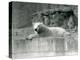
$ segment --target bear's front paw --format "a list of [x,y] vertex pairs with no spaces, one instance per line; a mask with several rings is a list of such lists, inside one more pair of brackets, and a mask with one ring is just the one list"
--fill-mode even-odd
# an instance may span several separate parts
[[32,38],[27,37],[26,40],[32,40]]
[[32,35],[30,35],[25,39],[28,40],[32,40]]

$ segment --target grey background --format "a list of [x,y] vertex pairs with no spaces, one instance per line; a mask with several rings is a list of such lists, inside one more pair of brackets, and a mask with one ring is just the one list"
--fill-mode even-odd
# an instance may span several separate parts
[[[76,10],[78,9],[76,5],[66,5],[52,4],[47,4],[41,3],[43,4],[37,3],[33,3],[27,2],[29,3],[23,2],[13,2],[12,5],[12,23],[14,28],[25,27],[31,26],[32,24],[32,14],[38,12],[39,11],[51,9],[55,9],[53,10],[58,9],[59,11],[59,9],[63,10],[64,8],[65,10],[68,9],[69,8],[73,9],[76,16],[77,16],[78,11]],[[66,9],[65,9],[65,8],[66,8]]]

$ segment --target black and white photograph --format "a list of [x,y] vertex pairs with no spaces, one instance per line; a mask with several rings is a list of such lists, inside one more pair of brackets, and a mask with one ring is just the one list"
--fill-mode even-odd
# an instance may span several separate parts
[[61,56],[65,56],[78,55],[78,5],[61,4],[42,3],[27,2],[23,2],[11,1],[13,2],[9,2],[9,57],[15,59],[21,58],[25,58],[42,57],[50,57]]

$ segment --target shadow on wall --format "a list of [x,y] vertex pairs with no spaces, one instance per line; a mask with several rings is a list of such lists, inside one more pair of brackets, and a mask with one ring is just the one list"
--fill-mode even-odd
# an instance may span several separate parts
[[70,8],[66,8],[64,9],[60,10],[62,9],[53,10],[55,9],[50,9],[38,12],[33,14],[33,18],[32,21],[35,22],[42,22],[46,25],[52,27],[53,26],[57,27],[55,26],[59,27],[63,27],[63,28],[77,31],[78,27],[77,29],[78,25],[78,19],[74,12],[74,10]]

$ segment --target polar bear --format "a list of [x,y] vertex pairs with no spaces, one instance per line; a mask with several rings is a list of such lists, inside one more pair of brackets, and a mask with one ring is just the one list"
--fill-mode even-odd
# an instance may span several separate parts
[[32,41],[33,38],[44,37],[66,37],[64,36],[71,34],[64,29],[65,28],[57,27],[49,27],[40,22],[36,22],[38,23],[33,23],[33,28],[35,33],[34,34],[30,34],[26,39],[31,39]]

